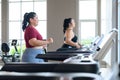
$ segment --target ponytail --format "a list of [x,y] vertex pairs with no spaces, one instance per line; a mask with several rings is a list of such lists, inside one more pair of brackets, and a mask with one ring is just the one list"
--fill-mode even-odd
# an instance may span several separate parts
[[65,20],[64,18],[63,28],[63,32],[64,34],[67,29],[68,27],[69,29],[69,23],[71,23],[72,18],[66,18]]
[[22,23],[22,30],[24,31],[26,29],[28,22],[27,17],[28,13],[25,13],[24,15],[24,19]]

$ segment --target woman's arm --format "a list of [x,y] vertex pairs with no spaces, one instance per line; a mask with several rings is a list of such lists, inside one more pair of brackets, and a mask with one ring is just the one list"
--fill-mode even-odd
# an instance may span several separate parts
[[75,46],[76,48],[80,48],[80,45],[77,43],[72,41],[72,39],[74,36],[74,34],[72,30],[67,30],[65,34],[66,38],[65,43],[71,45],[71,46]]
[[53,39],[51,38],[50,38],[46,40],[38,40],[35,38],[33,38],[29,40],[29,44],[32,46],[40,46],[47,45],[48,44],[53,43]]

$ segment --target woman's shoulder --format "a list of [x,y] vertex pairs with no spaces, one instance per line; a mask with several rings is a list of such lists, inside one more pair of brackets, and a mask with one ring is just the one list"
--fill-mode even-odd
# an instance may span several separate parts
[[74,33],[72,29],[67,29],[65,33],[69,34],[73,33],[72,34]]
[[31,26],[29,26],[25,29],[31,30],[35,30],[35,28]]
[[29,32],[33,32],[37,30],[33,28],[35,27],[28,26],[25,30],[25,31]]

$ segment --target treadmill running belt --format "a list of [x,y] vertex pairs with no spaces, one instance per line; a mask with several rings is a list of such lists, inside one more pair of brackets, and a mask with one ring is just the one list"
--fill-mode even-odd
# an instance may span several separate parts
[[81,53],[74,51],[75,52],[66,51],[62,52],[64,51],[51,51],[49,52],[48,52],[44,54],[39,54],[35,57],[40,59],[42,59],[40,58],[47,60],[53,60],[62,61],[70,57],[80,55],[80,54],[85,55],[89,55],[93,53]]

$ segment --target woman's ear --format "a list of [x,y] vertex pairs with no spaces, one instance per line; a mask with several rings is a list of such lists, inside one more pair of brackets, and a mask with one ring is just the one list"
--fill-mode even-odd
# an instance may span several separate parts
[[34,19],[30,18],[30,22],[34,21],[32,20]]
[[69,26],[73,25],[71,24],[73,23],[69,23]]

